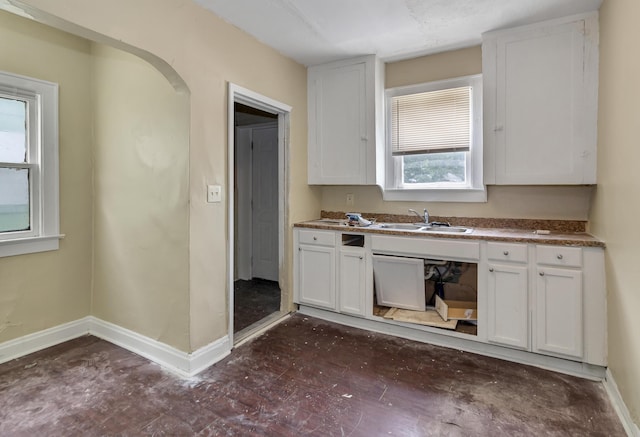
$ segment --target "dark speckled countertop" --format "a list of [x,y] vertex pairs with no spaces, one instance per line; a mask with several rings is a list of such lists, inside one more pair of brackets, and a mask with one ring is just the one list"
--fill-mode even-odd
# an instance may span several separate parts
[[[586,222],[580,221],[549,220],[512,219],[467,218],[447,217],[432,217],[433,221],[447,221],[453,226],[461,226],[473,228],[473,232],[466,234],[458,234],[385,229],[374,226],[369,227],[347,226],[344,217],[344,213],[323,211],[320,219],[298,223],[293,226],[300,228],[322,229],[336,231],[346,231],[388,235],[408,236],[422,238],[438,238],[499,241],[517,243],[527,243],[590,247],[606,247],[604,242],[585,232]],[[377,223],[410,223],[416,221],[416,217],[409,216],[372,214],[362,213],[363,217],[375,218]],[[539,234],[535,232],[539,230],[549,230],[550,234]]]

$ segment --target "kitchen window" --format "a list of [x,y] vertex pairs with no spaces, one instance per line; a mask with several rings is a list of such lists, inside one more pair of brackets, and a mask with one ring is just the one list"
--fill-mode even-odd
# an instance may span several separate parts
[[482,180],[482,85],[481,74],[391,89],[386,90],[386,105],[387,137],[385,155],[386,169],[385,200],[486,202],[486,192]]
[[58,249],[59,236],[58,199],[58,85],[52,83],[0,71],[0,257]]

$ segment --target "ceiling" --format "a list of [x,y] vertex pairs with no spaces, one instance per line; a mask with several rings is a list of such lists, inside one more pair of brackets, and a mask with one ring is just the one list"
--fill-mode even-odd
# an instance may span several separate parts
[[602,0],[195,0],[196,2],[285,55],[307,66],[367,54],[375,54],[388,62],[479,44],[483,32],[599,9]]

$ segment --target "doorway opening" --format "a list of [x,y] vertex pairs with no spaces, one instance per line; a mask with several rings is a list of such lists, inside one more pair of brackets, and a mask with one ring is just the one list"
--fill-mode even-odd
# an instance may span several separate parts
[[230,84],[229,108],[229,228],[230,241],[229,302],[229,333],[235,345],[284,315],[280,277],[282,271],[284,240],[284,200],[285,194],[284,159],[289,107]]

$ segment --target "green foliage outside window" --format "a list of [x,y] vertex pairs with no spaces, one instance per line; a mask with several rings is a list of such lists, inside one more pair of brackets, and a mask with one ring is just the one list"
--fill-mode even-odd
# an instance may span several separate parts
[[449,153],[433,153],[417,155],[407,155],[403,157],[403,183],[408,184],[437,183],[448,182],[465,182],[466,172],[466,152],[453,152]]

